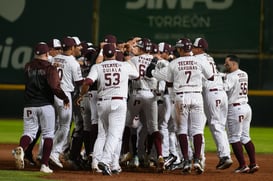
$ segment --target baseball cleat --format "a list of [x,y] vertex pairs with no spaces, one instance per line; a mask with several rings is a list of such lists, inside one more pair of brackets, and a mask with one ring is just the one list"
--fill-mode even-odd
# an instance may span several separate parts
[[50,155],[50,162],[57,166],[61,168],[63,168],[63,166],[59,159],[52,155]]
[[175,155],[171,154],[165,159],[164,165],[166,169],[167,168],[171,166],[169,165],[171,165],[176,161],[177,157]]
[[111,170],[112,174],[118,175],[119,174],[123,171],[122,170],[119,166],[119,168]]
[[13,156],[14,156],[16,168],[19,169],[24,169],[24,152],[22,147],[20,146],[18,147],[13,150],[12,151]]
[[234,162],[228,157],[224,157],[220,158],[218,165],[217,163],[216,169],[223,169],[221,170],[229,168],[232,164]]
[[188,160],[184,160],[184,165],[182,169],[182,173],[184,174],[188,174],[191,173],[191,161],[187,159]]
[[120,163],[125,163],[131,160],[132,158],[132,154],[130,152],[126,152],[128,153],[123,154],[120,160]]
[[194,159],[193,167],[197,175],[198,174],[202,174],[204,171],[204,170],[199,159]]
[[164,163],[164,159],[163,156],[159,156],[157,162],[158,172],[163,172],[165,169]]
[[180,163],[174,163],[171,165],[170,166],[168,169],[172,171],[174,170],[181,169],[182,169],[184,165],[182,160]]
[[111,176],[112,174],[112,172],[108,165],[104,164],[103,162],[99,162],[98,165],[99,169],[102,170],[103,175],[107,175]]
[[46,164],[42,164],[40,170],[41,172],[46,173],[53,173],[53,170],[49,168],[49,166],[44,165]]
[[33,160],[33,156],[31,155],[26,155],[25,153],[24,159],[28,164],[32,166],[36,166],[36,162]]
[[248,173],[250,169],[248,166],[241,166],[243,167],[238,167],[237,170],[236,168],[234,172],[237,173]]
[[252,165],[249,165],[249,172],[247,173],[253,173],[258,171],[259,170],[259,166],[256,164]]
[[138,156],[136,156],[138,155],[134,156],[130,163],[130,167],[134,168],[138,168],[139,166],[140,165]]

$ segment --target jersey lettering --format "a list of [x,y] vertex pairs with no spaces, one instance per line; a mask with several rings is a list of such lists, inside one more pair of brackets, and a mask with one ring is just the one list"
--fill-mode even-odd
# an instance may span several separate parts
[[115,86],[120,84],[120,73],[108,73],[104,74],[105,76],[105,86],[110,86],[115,85]]
[[139,64],[139,77],[144,77],[145,73],[146,66],[143,64]]
[[133,104],[135,106],[138,104],[140,104],[140,100],[135,100]]
[[27,113],[27,117],[30,117],[31,113],[32,115],[32,110],[27,110],[26,113]]
[[239,122],[242,122],[244,119],[244,115],[241,115],[237,118],[239,118]]
[[246,82],[242,82],[240,85],[241,90],[239,94],[240,95],[247,95],[248,91],[247,84]]
[[217,107],[221,104],[221,100],[216,100],[216,107]]
[[191,76],[191,71],[185,71],[185,73],[187,76],[186,84],[187,83],[189,83]]

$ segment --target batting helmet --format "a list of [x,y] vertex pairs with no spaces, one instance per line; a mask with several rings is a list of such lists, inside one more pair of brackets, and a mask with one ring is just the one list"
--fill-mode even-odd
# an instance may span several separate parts
[[142,49],[146,52],[150,52],[152,47],[152,43],[150,39],[146,38],[142,38],[136,42],[136,46]]
[[196,38],[193,44],[194,47],[199,48],[203,48],[201,49],[207,50],[208,49],[208,45],[207,41],[203,38]]
[[181,38],[181,39],[177,41],[175,47],[183,49],[185,52],[190,52],[192,49],[192,43],[190,39],[186,38]]

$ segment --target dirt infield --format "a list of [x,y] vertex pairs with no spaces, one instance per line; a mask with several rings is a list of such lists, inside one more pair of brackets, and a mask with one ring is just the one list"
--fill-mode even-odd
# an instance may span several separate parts
[[[217,164],[218,160],[215,153],[206,153],[206,165],[205,172],[201,175],[196,175],[193,173],[190,175],[182,175],[180,169],[172,172],[156,173],[149,173],[145,170],[140,169],[134,172],[132,171],[123,171],[121,174],[112,176],[103,176],[102,174],[94,173],[90,171],[74,171],[67,168],[61,169],[55,167],[51,167],[55,173],[44,176],[44,178],[58,180],[68,181],[74,180],[87,181],[91,181],[95,180],[98,181],[113,180],[126,181],[130,180],[139,181],[153,181],[164,180],[173,181],[181,179],[184,179],[188,181],[196,180],[200,181],[204,180],[209,181],[219,180],[223,181],[228,180],[237,180],[244,181],[242,180],[252,181],[262,181],[273,180],[273,175],[272,177],[273,169],[272,165],[273,163],[273,154],[257,154],[257,161],[260,167],[259,171],[253,174],[236,174],[232,171],[238,166],[235,158],[233,157],[234,164],[230,168],[226,170],[216,170],[215,165]],[[0,170],[16,170],[11,151],[17,145],[7,144],[0,144]],[[25,170],[32,171],[39,171],[39,166],[34,167],[27,164]],[[38,149],[36,147],[35,151]]]

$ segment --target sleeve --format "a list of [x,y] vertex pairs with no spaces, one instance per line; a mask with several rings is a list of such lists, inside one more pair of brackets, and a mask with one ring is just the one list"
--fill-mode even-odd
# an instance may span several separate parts
[[91,79],[94,83],[98,78],[98,66],[101,64],[96,64],[92,66],[88,75],[86,78]]
[[83,79],[81,70],[80,65],[75,59],[75,63],[74,61],[72,65],[71,63],[72,69],[73,78],[74,82],[82,81]]
[[172,74],[173,71],[171,67],[172,67],[171,64],[172,66],[171,62],[168,67],[167,74],[167,80],[166,81],[170,83],[174,82],[173,81],[173,72]]
[[224,84],[224,89],[225,91],[229,91],[234,85],[236,81],[237,80],[233,80],[235,79],[230,75],[232,74],[228,74],[227,73],[226,78],[223,82],[224,83],[223,86]]
[[48,69],[47,78],[48,83],[51,88],[53,93],[59,98],[63,100],[65,103],[69,103],[69,99],[68,98],[64,92],[61,88],[60,85],[60,81],[58,73],[56,67],[52,66],[51,65]]
[[213,77],[214,73],[213,74],[213,70],[209,62],[208,61],[204,61],[201,60],[197,62],[202,62],[201,67],[202,67],[202,71],[205,78],[208,79],[212,77]]
[[127,72],[128,70],[129,79],[135,79],[139,77],[139,74],[137,70],[134,65],[128,62],[124,62],[126,66]]

